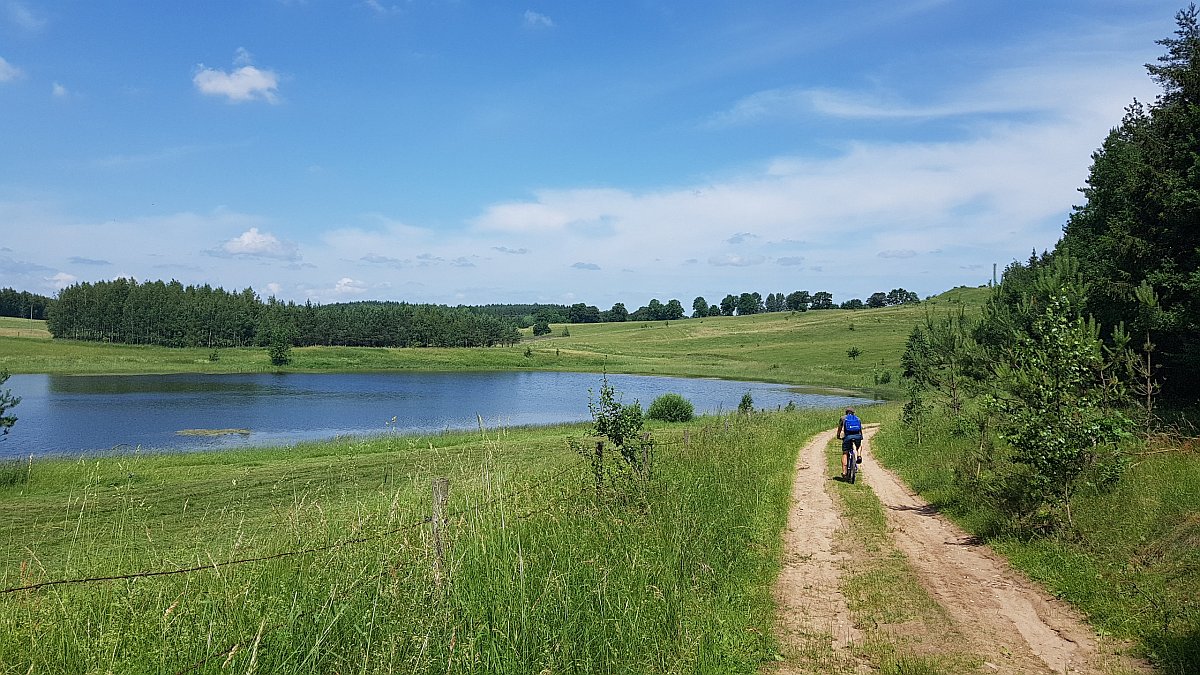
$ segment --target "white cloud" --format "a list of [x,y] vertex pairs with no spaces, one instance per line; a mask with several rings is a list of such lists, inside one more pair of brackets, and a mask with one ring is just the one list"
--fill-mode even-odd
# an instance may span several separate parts
[[602,268],[600,266],[594,263],[577,262],[571,265],[572,268],[577,269],[591,271],[598,271]]
[[615,233],[614,215],[629,207],[636,198],[627,191],[612,189],[583,189],[544,190],[535,192],[536,201],[502,203],[488,207],[483,214],[470,222],[480,232],[509,232],[517,234],[544,233],[574,230],[591,233]]
[[338,296],[360,296],[368,291],[367,286],[361,281],[348,277],[343,277],[337,281],[332,292]]
[[[586,250],[592,265],[635,270],[641,288],[678,288],[681,295],[712,292],[739,285],[772,289],[784,269],[804,271],[796,283],[856,296],[899,285],[933,293],[976,279],[963,276],[962,265],[1001,265],[1027,254],[1027,247],[1052,247],[1087,175],[1088,157],[1120,115],[1126,99],[1142,90],[1127,86],[1133,76],[1108,78],[1085,70],[1073,75],[1054,67],[1050,73],[1025,73],[1026,101],[1036,101],[1041,114],[980,119],[952,140],[893,142],[845,142],[830,154],[777,156],[716,182],[637,191],[589,188],[536,190],[530,199],[493,204],[470,222],[471,247],[503,236],[503,247],[527,246],[538,253],[526,262],[507,255],[480,269],[501,269],[531,285],[553,284],[553,261],[578,259],[578,251]],[[850,268],[841,263],[845,241],[850,241],[874,263]],[[688,260],[708,261],[703,281],[683,272]],[[916,251],[927,261],[917,271],[908,257]],[[605,229],[583,228],[579,224],[605,222]],[[672,254],[665,264],[653,261],[667,250]]]
[[222,96],[231,102],[241,102],[261,100],[274,104],[280,101],[278,94],[279,77],[273,70],[261,69],[251,64],[252,57],[248,51],[240,47],[235,53],[234,66],[241,66],[230,72],[205,67],[202,63],[198,66],[193,78],[194,85],[203,95]]
[[269,233],[260,232],[257,227],[251,227],[240,235],[222,244],[218,253],[233,256],[266,258],[293,261],[299,260],[300,256],[294,243],[284,241]]
[[524,14],[524,25],[529,28],[540,29],[546,29],[555,27],[554,21],[549,17],[543,14],[529,10],[528,9]]
[[46,20],[36,14],[23,3],[16,0],[10,0],[6,3],[5,12],[9,21],[21,29],[28,32],[36,32],[45,26]]
[[268,261],[272,258],[232,254],[213,244],[213,232],[264,231],[265,218],[220,208],[208,213],[183,212],[134,218],[87,221],[64,213],[49,201],[7,201],[0,195],[0,230],[20,232],[21,262],[0,258],[0,276],[15,287],[50,295],[59,289],[58,282],[72,283],[64,277],[55,278],[59,261],[70,260],[70,271],[87,281],[114,277],[106,270],[120,270],[120,276],[135,276],[140,279],[176,279],[185,284],[210,284],[232,290],[250,287],[258,289],[277,279],[263,278],[264,273],[294,275],[296,279],[285,277],[289,288],[311,275],[311,271],[291,269],[296,265],[272,266],[245,263],[257,260]]
[[253,55],[248,50],[243,47],[238,47],[235,51],[233,62],[233,65],[242,67],[253,65]]
[[19,78],[23,75],[23,71],[10,63],[2,57],[0,57],[0,83],[10,82]]
[[362,4],[369,9],[382,16],[402,13],[402,8],[396,5],[385,5],[377,0],[365,0]]
[[1143,74],[1124,63],[1081,64],[1065,60],[1046,65],[1008,67],[983,73],[977,81],[943,91],[933,88],[921,88],[919,101],[906,96],[898,86],[879,84],[869,89],[838,89],[800,86],[775,88],[751,93],[736,101],[727,109],[710,115],[700,126],[709,130],[781,121],[801,121],[817,116],[846,120],[870,120],[925,121],[975,117],[1032,114],[1051,115],[1074,114],[1082,111],[1077,104],[1111,103],[1114,93],[1123,106],[1131,98],[1129,91],[1140,91],[1143,82],[1132,82],[1131,77]]
[[53,82],[51,90],[52,94],[55,98],[64,99],[70,96],[70,93],[66,87],[57,82]]
[[474,221],[481,230],[493,230],[515,232],[550,231],[564,228],[572,219],[566,212],[549,207],[543,203],[530,203],[516,203],[500,204],[489,207],[483,215]]
[[56,289],[62,289],[72,285],[78,280],[78,277],[64,272],[60,272],[50,277],[46,277],[46,281],[51,282]]
[[725,266],[740,267],[745,267],[758,265],[764,262],[765,258],[760,255],[752,255],[746,256],[734,254],[723,254],[710,257],[708,261],[710,265],[721,267]]

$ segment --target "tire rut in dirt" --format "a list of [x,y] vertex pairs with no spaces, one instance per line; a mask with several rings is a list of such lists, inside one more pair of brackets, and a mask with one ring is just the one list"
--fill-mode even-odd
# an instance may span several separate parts
[[[834,433],[827,432],[810,439],[798,457],[787,527],[784,537],[784,561],[774,594],[779,609],[778,632],[786,651],[798,652],[808,650],[823,654],[832,648],[836,661],[853,660],[846,647],[862,639],[855,626],[846,600],[838,588],[845,555],[835,550],[834,534],[839,526],[840,515],[831,497],[825,490],[826,475],[824,450]],[[798,672],[783,663],[776,672],[783,673]]]
[[905,554],[923,584],[961,628],[961,634],[974,636],[972,651],[986,656],[990,672],[1047,672],[1085,675],[1115,672],[1149,672],[1143,665],[1103,650],[1091,630],[1068,605],[1049,596],[1045,591],[1012,569],[1008,563],[962,531],[911,491],[893,474],[871,460],[867,441],[861,451],[871,470],[859,473],[859,480],[870,486],[883,504],[896,546]]

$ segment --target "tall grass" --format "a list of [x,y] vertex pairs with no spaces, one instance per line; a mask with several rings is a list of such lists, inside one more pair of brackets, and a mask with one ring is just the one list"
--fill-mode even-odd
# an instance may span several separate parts
[[[219,672],[223,665],[236,672],[751,673],[774,654],[770,589],[779,565],[779,532],[784,524],[797,444],[829,423],[830,414],[809,412],[700,419],[687,426],[656,427],[655,477],[645,482],[615,466],[599,493],[590,469],[569,449],[565,438],[582,434],[582,427],[448,435],[432,439],[393,438],[211,456],[130,456],[83,460],[40,460],[28,484],[0,489],[0,531],[10,544],[2,554],[0,585],[9,588],[49,580],[197,566],[205,569],[185,574],[52,586],[0,595],[0,672]],[[429,542],[429,479],[436,474],[451,476],[447,579],[434,580]],[[307,553],[234,565],[216,563],[310,549]]]
[[[1083,611],[1098,631],[1130,640],[1166,674],[1200,673],[1200,522],[1200,455],[1177,451],[1136,451],[1127,472],[1113,490],[1083,489],[1071,499],[1072,525],[1049,537],[1032,537],[1010,527],[1003,514],[955,481],[955,471],[972,472],[970,459],[978,442],[935,424],[922,445],[898,423],[886,424],[874,439],[874,452],[927,499],[1011,560],[1016,566]],[[889,405],[893,420],[897,410]]]

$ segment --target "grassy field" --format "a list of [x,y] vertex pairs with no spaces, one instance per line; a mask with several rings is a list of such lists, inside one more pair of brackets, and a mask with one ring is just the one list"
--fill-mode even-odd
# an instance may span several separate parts
[[[386,349],[319,347],[293,349],[293,362],[285,371],[424,370],[446,371],[527,369],[711,377],[861,389],[875,387],[879,378],[890,379],[893,387],[899,378],[898,362],[907,335],[927,311],[940,311],[961,301],[977,307],[987,295],[987,289],[961,288],[919,305],[862,310],[834,310],[693,319],[679,321],[554,325],[552,335],[527,340],[514,347],[467,349]],[[0,368],[13,373],[116,374],[192,372],[213,373],[274,371],[264,349],[221,349],[213,362],[211,349],[183,349],[0,337]],[[851,347],[857,347],[862,354],[852,361],[846,354]]]
[[45,321],[5,317],[0,317],[0,337],[29,338],[43,340],[51,339],[50,333],[46,330]]
[[[808,412],[704,419],[688,425],[657,429],[653,476],[643,481],[611,460],[599,489],[589,465],[567,445],[567,437],[584,438],[582,427],[391,438],[233,453],[35,461],[23,477],[0,489],[0,536],[14,544],[0,549],[0,586],[6,589],[65,579],[131,577],[49,586],[0,594],[0,672],[234,672],[693,673],[753,673],[775,655],[770,588],[779,566],[779,532],[786,516],[796,442],[829,425],[829,414]],[[444,573],[435,575],[430,537],[430,478],[450,477]],[[191,570],[155,576],[136,576],[137,572]]]

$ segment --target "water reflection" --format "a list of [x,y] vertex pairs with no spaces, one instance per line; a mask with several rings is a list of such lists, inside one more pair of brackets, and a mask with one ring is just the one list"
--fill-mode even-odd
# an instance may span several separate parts
[[[19,418],[6,439],[0,441],[0,457],[88,452],[126,446],[160,450],[192,450],[280,444],[352,434],[367,434],[393,431],[422,433],[475,428],[481,419],[488,428],[587,421],[589,392],[600,389],[601,375],[585,373],[519,372],[479,373],[399,373],[100,376],[15,375],[4,385],[23,400],[12,412]],[[644,408],[662,393],[675,392],[691,400],[699,414],[734,410],[745,393],[750,392],[756,407],[774,409],[792,403],[800,407],[834,407],[865,401],[859,398],[802,391],[782,385],[702,379],[609,375],[609,380],[627,404],[639,399]],[[249,435],[184,436],[180,430],[249,429]]]

